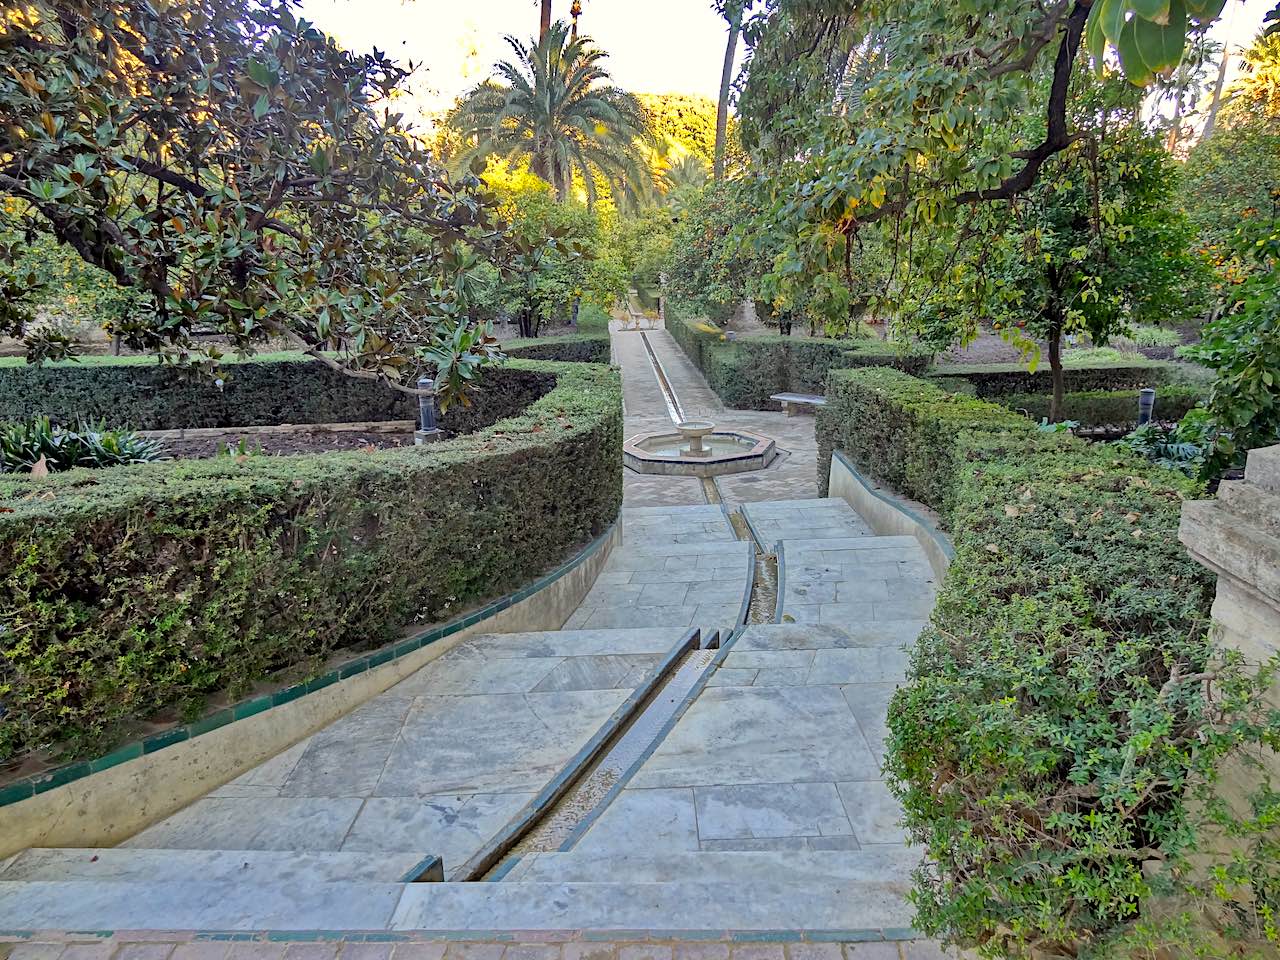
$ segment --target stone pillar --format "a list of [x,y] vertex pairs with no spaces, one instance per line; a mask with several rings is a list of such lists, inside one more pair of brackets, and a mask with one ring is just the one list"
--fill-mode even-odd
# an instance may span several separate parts
[[1219,576],[1213,612],[1223,646],[1240,650],[1249,662],[1256,664],[1269,660],[1280,650],[1280,445],[1250,451],[1244,480],[1222,482],[1217,500],[1187,502],[1183,507],[1179,537],[1193,557]]
[[[1194,501],[1183,504],[1179,538],[1194,558],[1218,575],[1216,598],[1212,610],[1220,648],[1239,650],[1249,664],[1256,666],[1272,659],[1280,650],[1280,445],[1250,451],[1244,480],[1222,482],[1217,500]],[[1265,749],[1252,754],[1262,767],[1231,757],[1220,769],[1215,792],[1235,810],[1248,814],[1248,799],[1267,775],[1273,784],[1280,783],[1280,756]],[[1237,847],[1238,841],[1202,832],[1201,861],[1206,867],[1223,862]],[[1280,710],[1280,684],[1272,687],[1266,699],[1270,706]]]

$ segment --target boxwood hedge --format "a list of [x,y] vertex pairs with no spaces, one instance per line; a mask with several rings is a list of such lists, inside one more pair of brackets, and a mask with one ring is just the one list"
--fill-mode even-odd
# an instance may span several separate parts
[[[1188,365],[1164,361],[1136,359],[1123,363],[1097,363],[1082,367],[1064,367],[1065,389],[1070,392],[1136,390],[1145,387],[1159,387],[1165,384],[1179,383],[1197,376],[1196,371]],[[1046,364],[1040,364],[1034,372],[1021,364],[973,364],[938,366],[932,371],[931,376],[950,378],[962,378],[973,384],[977,396],[984,399],[998,398],[1013,394],[1050,394],[1052,389],[1051,372]]]
[[1089,445],[1071,436],[1045,434],[1007,408],[952,393],[894,370],[834,371],[817,427],[824,465],[838,448],[866,472],[936,509],[956,551],[931,619],[913,650],[908,681],[892,701],[887,771],[914,840],[928,845],[929,858],[917,881],[918,926],[982,948],[987,955],[1076,955],[1131,921],[1154,887],[1144,862],[1178,863],[1196,837],[1184,792],[1189,783],[1210,780],[1223,744],[1206,714],[1204,672],[1213,650],[1207,632],[1213,579],[1180,546],[1177,536],[1181,502],[1197,491],[1185,479],[1104,445]]
[[[1070,392],[1064,395],[1063,419],[1077,422],[1085,427],[1136,425],[1138,418],[1138,390],[1097,390]],[[1194,386],[1165,385],[1158,388],[1155,409],[1155,418],[1162,421],[1177,421],[1206,398],[1206,391]],[[1051,399],[1048,394],[1012,394],[999,397],[998,402],[1011,409],[1022,411],[1036,421],[1047,418]]]
[[[277,353],[226,364],[225,383],[220,387],[148,357],[88,357],[35,367],[18,358],[0,359],[0,420],[28,420],[37,416],[49,416],[57,422],[105,421],[110,425],[145,430],[417,419],[417,399],[377,383],[347,377],[299,353]],[[607,333],[508,342],[505,349],[512,358],[600,363],[609,363],[609,342]],[[534,400],[532,395],[517,396],[510,377],[497,398],[473,409],[458,406],[446,414],[442,426],[457,433],[476,428],[475,415],[488,416],[487,425]],[[513,402],[506,410],[496,404],[505,398]]]
[[701,329],[699,323],[685,316],[679,305],[669,305],[666,314],[668,331],[703,374],[709,385],[725,404],[731,408],[777,410],[777,402],[769,399],[774,393],[791,392],[823,395],[830,369],[866,366],[889,366],[920,375],[930,365],[931,355],[918,349],[871,340],[770,336],[745,337],[730,341],[717,332]]
[[146,720],[193,713],[211,693],[238,696],[266,677],[311,673],[338,649],[372,647],[397,638],[410,623],[441,621],[529,582],[564,559],[615,520],[622,496],[620,383],[616,370],[598,365],[514,361],[498,374],[544,379],[551,387],[524,410],[475,433],[421,448],[279,457],[257,456],[73,471],[41,479],[0,478],[0,568],[5,572],[0,616],[0,763],[12,763],[37,750],[68,758],[102,750]]

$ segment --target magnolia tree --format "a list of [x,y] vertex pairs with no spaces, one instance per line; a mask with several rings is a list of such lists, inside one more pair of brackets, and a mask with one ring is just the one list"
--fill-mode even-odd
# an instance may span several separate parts
[[[434,367],[444,403],[460,395],[477,367],[499,356],[495,342],[472,308],[478,265],[495,257],[504,237],[482,183],[473,175],[451,180],[387,106],[407,72],[380,53],[352,55],[296,14],[296,0],[33,0],[10,8],[0,24],[0,188],[8,238],[51,234],[125,287],[144,292],[147,308],[108,324],[123,343],[173,362],[215,371],[224,349],[242,356],[271,341],[286,340],[350,376],[378,379],[412,393],[418,374]],[[56,359],[71,353],[71,343],[34,323],[29,298],[32,278],[1,270],[3,332],[25,340],[32,360]]]

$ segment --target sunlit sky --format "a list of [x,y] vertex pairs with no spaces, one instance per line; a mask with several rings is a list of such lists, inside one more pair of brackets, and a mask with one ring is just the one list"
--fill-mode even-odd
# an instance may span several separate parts
[[[399,60],[410,60],[423,65],[413,84],[414,97],[428,110],[447,108],[459,95],[489,75],[493,64],[511,53],[503,38],[508,33],[528,40],[538,31],[539,9],[534,0],[302,0],[305,15],[351,50],[364,51],[375,46]],[[724,22],[705,0],[584,0],[580,29],[611,55],[606,64],[617,84],[636,93],[693,93],[717,97],[727,31]],[[554,0],[553,17],[568,20],[571,0]]]
[[[422,112],[439,111],[451,105],[456,97],[489,75],[493,64],[510,52],[502,38],[509,33],[528,38],[538,31],[538,6],[535,0],[302,0],[304,14],[350,49],[363,52],[375,46],[399,60],[422,64],[410,88]],[[582,0],[584,11],[579,27],[611,55],[607,63],[619,85],[635,92],[717,95],[726,34],[725,24],[712,9],[709,0]],[[1233,49],[1249,44],[1273,0],[1231,0],[1211,35],[1218,40],[1227,39]],[[571,0],[554,0],[554,17],[568,19]]]

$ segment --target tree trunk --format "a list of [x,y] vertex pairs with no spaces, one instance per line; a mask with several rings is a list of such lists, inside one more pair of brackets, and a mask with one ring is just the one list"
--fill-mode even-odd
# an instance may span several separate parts
[[552,13],[551,4],[551,0],[541,0],[541,5],[539,35],[540,40],[546,37],[551,27],[551,17]]
[[1063,324],[1061,316],[1056,316],[1050,323],[1048,335],[1048,347],[1052,384],[1052,395],[1048,418],[1051,423],[1061,422],[1065,390],[1062,360],[1062,330]]
[[1208,114],[1202,134],[1202,141],[1207,140],[1212,136],[1216,123],[1216,119],[1220,105],[1230,58],[1229,44],[1224,43],[1222,56]]
[[726,8],[725,14],[729,24],[729,31],[723,64],[717,112],[713,170],[713,179],[718,182],[724,177],[729,98],[735,55],[741,29],[742,13],[742,4],[732,4]]

